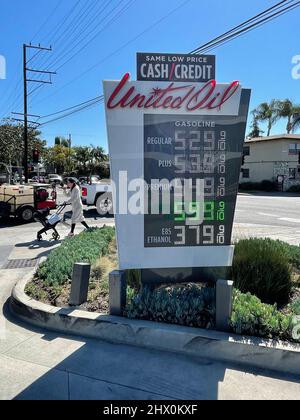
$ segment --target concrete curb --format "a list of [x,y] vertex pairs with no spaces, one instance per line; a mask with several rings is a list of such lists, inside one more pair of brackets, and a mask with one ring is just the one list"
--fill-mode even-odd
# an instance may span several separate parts
[[212,331],[156,323],[145,321],[130,320],[123,318],[91,313],[70,308],[65,309],[53,307],[33,300],[25,294],[25,287],[32,277],[30,272],[23,280],[16,284],[10,300],[10,308],[17,317],[26,322],[41,328],[66,334],[103,340],[114,343],[130,345],[178,353],[265,369],[296,375],[300,375],[300,346],[281,342],[276,342],[255,338],[247,338],[240,336]]

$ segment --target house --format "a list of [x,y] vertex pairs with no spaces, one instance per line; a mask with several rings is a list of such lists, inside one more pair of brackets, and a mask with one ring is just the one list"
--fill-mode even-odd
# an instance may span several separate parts
[[274,181],[279,183],[283,182],[283,187],[285,191],[294,185],[300,185],[300,135],[290,134],[285,134],[281,135],[246,139],[244,147],[244,162],[242,169],[240,183],[251,182],[261,182],[265,180]]

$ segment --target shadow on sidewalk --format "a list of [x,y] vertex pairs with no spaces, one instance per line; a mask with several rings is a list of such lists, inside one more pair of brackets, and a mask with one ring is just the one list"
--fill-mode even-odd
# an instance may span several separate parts
[[60,244],[64,241],[62,240],[53,241],[55,240],[48,241],[46,240],[39,241],[35,240],[34,241],[22,243],[19,243],[14,246],[17,248],[24,248],[32,250],[39,249],[46,249],[51,248],[51,249],[55,246]]
[[49,241],[43,240],[45,241],[39,241],[35,240],[30,242],[19,243],[15,245],[15,248],[20,249],[24,249],[24,255],[26,255],[27,251],[34,251],[34,255],[30,257],[34,259],[39,259],[44,257],[48,257],[51,252],[63,242],[63,240],[59,240],[55,241],[53,240]]
[[[48,372],[43,374],[15,396],[15,400],[54,400],[58,399],[85,400],[196,400],[217,400],[220,395],[220,386],[225,379],[227,370],[238,371],[275,379],[287,380],[300,384],[300,378],[269,371],[225,363],[216,362],[199,357],[183,355],[119,344],[112,344],[103,341],[65,335],[53,332],[46,332],[15,319],[10,312],[7,302],[4,308],[4,315],[9,321],[28,329],[37,334],[44,334],[32,338],[19,345],[17,349],[20,359],[44,369],[49,368]],[[246,381],[243,388],[248,386]]]

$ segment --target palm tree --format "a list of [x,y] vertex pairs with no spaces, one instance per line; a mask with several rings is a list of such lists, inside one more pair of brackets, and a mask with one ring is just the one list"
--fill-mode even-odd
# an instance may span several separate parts
[[92,145],[91,144],[92,151],[94,158],[95,161],[99,163],[104,162],[102,161],[107,161],[107,155],[103,147],[95,147]]
[[264,132],[260,129],[257,118],[256,119],[255,111],[252,112],[253,117],[253,121],[251,127],[251,131],[248,136],[250,138],[254,138],[261,137],[261,136]]
[[272,128],[276,122],[277,122],[280,117],[280,101],[276,100],[273,99],[270,103],[265,102],[259,105],[259,107],[253,111],[254,116],[257,121],[267,122],[268,126],[268,129],[267,136],[270,136]]
[[75,147],[74,150],[75,154],[75,158],[77,162],[78,167],[82,169],[85,175],[88,171],[88,166],[89,166],[92,159],[93,159],[91,151],[89,147]]
[[293,117],[292,124],[292,131],[293,133],[297,131],[297,130],[300,126],[300,112],[299,114],[295,114]]
[[295,105],[291,100],[287,99],[279,102],[279,114],[281,118],[286,118],[288,119],[287,126],[287,133],[290,134],[290,133],[295,131],[300,125],[300,105]]

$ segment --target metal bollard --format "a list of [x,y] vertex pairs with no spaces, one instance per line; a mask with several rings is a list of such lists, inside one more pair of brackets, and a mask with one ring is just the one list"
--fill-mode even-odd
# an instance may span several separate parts
[[91,266],[89,263],[74,263],[72,282],[70,298],[69,305],[72,306],[79,306],[87,301],[88,296],[89,282],[90,278]]
[[218,280],[216,286],[216,329],[220,331],[227,332],[230,330],[230,320],[232,313],[233,288],[233,281],[222,280]]
[[119,271],[117,270],[110,273],[109,280],[109,297],[110,315],[117,316],[123,316],[123,311],[126,306],[126,300],[127,282],[126,271]]

